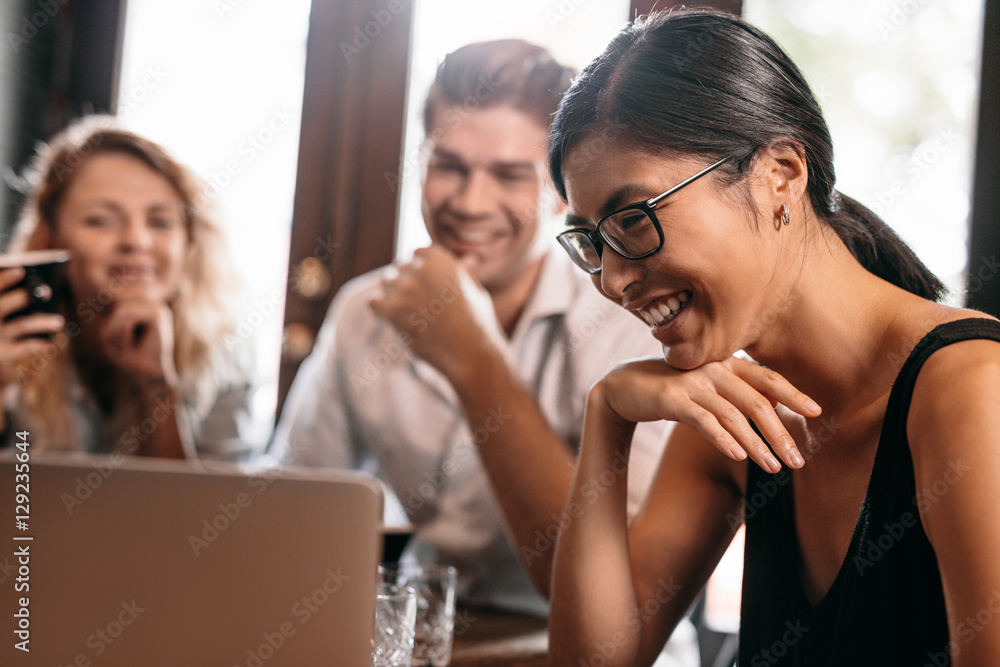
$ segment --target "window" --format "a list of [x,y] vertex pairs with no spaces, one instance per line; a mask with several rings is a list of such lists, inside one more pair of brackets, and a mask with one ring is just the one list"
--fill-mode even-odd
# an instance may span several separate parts
[[260,372],[269,380],[270,390],[261,394],[262,410],[273,410],[277,394],[277,374],[302,101],[309,0],[289,0],[280,4],[226,1],[182,0],[166,3],[147,0],[128,2],[117,111],[123,125],[160,143],[202,178],[225,230],[237,264],[250,291],[250,300],[238,324],[237,336],[254,339]]
[[978,0],[850,0],[834,3],[817,0],[744,0],[744,16],[777,39],[804,72],[822,106],[833,135],[839,189],[878,213],[950,289],[949,304],[963,304],[972,175],[983,4]]

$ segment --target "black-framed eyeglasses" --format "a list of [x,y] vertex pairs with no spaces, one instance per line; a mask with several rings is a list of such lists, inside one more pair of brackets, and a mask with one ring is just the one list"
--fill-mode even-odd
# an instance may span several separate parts
[[712,171],[731,158],[725,157],[663,193],[647,200],[620,208],[601,219],[594,230],[583,228],[570,229],[559,234],[556,238],[579,267],[591,274],[601,272],[603,248],[605,244],[624,259],[637,260],[652,256],[662,248],[664,241],[663,231],[655,213],[656,207],[667,197]]

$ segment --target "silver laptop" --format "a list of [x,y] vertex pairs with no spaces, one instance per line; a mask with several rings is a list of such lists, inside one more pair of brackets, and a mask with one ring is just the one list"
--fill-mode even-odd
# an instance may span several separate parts
[[44,458],[34,455],[18,470],[17,449],[0,456],[0,487],[3,528],[0,532],[0,665],[182,667],[370,666],[375,580],[381,548],[382,491],[372,477],[337,471],[291,469],[253,473],[231,466],[105,457]]

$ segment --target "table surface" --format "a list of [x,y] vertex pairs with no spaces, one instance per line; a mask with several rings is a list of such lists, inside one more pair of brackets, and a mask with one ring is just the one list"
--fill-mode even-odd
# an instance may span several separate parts
[[465,667],[478,666],[541,667],[547,665],[547,620],[543,618],[513,615],[474,609],[458,609],[456,617],[451,667]]

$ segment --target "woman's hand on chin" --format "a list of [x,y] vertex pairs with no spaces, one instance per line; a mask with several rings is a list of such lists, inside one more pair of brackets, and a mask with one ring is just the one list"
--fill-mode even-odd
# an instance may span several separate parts
[[750,425],[751,420],[784,463],[793,468],[800,468],[805,461],[774,409],[778,402],[806,417],[817,417],[822,409],[778,373],[754,363],[733,357],[685,371],[672,368],[661,358],[650,357],[622,363],[596,384],[593,390],[622,422],[632,423],[663,420],[681,422],[696,430],[725,455],[736,461],[749,457],[766,470],[777,473],[781,465]]
[[115,303],[112,311],[101,327],[101,340],[106,358],[141,389],[152,386],[176,388],[179,380],[174,360],[174,328],[172,311],[168,305],[162,301],[142,299],[130,299]]

